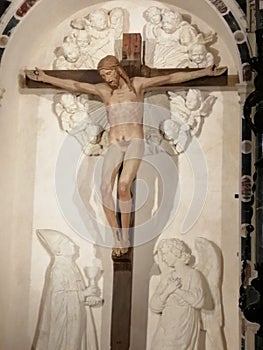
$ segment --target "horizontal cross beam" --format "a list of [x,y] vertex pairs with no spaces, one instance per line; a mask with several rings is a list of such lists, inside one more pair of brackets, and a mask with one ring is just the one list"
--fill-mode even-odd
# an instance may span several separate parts
[[[101,83],[102,80],[97,70],[44,70],[45,73],[51,76],[63,79],[70,79],[85,83]],[[223,75],[219,76],[208,77],[204,77],[192,80],[187,82],[174,84],[169,85],[172,87],[175,86],[183,86],[187,87],[196,86],[234,86],[238,81],[238,77],[234,75],[228,76],[226,71]],[[160,69],[150,68],[146,66],[142,65],[140,71],[140,73],[135,76],[148,77],[161,76],[177,72],[185,72],[194,71],[198,69]],[[25,88],[34,89],[39,88],[43,89],[48,88],[60,89],[49,84],[37,81],[34,81],[30,79],[25,75],[22,83],[22,87]],[[133,64],[126,61],[122,66],[131,78],[133,75]]]

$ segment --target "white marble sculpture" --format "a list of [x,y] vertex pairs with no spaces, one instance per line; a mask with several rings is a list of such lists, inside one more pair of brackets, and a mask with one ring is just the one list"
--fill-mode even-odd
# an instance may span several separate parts
[[53,69],[77,69],[92,68],[93,64],[93,60],[88,51],[86,51],[86,43],[90,41],[86,31],[81,30],[74,35],[74,41],[72,37],[66,37],[60,49],[60,53],[53,63]]
[[[204,333],[205,339],[203,350],[224,350],[225,348],[223,325],[221,293],[222,279],[222,262],[221,253],[218,247],[212,242],[204,238],[195,238],[196,257],[193,257],[190,249],[182,240],[175,238],[170,238],[159,241],[155,258],[161,273],[158,279],[158,283],[150,300],[150,308],[153,313],[159,315],[158,323],[149,350],[171,350],[175,349],[196,350],[200,348],[201,329]],[[195,266],[191,266],[191,261],[197,260]]]
[[153,66],[154,50],[155,50],[156,40],[158,33],[158,29],[161,28],[162,10],[159,8],[155,6],[151,6],[143,13],[144,17],[147,22],[144,28],[145,50],[145,64],[150,67]]
[[96,68],[99,60],[108,54],[114,55],[115,51],[114,52],[115,40],[115,35],[114,30],[110,28],[108,12],[104,9],[97,9],[88,14],[87,19],[89,24],[86,29],[90,37],[89,51],[90,51],[94,61],[94,68]]
[[202,309],[201,313],[202,327],[206,333],[205,350],[225,350],[225,345],[223,329],[223,316],[221,295],[222,277],[222,257],[219,248],[212,242],[204,238],[197,238],[195,241],[195,247],[197,251],[198,260],[195,268],[201,271],[207,280],[210,290],[213,302],[213,308],[209,309]]
[[175,349],[196,350],[199,342],[200,326],[200,316],[201,310],[205,303],[205,292],[201,273],[189,265],[191,257],[191,252],[187,245],[182,241],[175,238],[161,240],[159,244],[158,251],[161,272],[160,281],[150,301],[150,307],[153,313],[160,314],[159,324],[151,343],[150,350],[168,350]]
[[107,141],[107,134],[101,125],[94,122],[89,112],[89,108],[90,100],[88,99],[88,95],[82,94],[77,96],[70,93],[57,94],[55,105],[55,112],[59,119],[62,129],[76,138],[81,145],[85,154],[88,155],[98,155],[102,153],[104,149],[108,146]]
[[124,9],[117,7],[109,11],[102,8],[91,11],[86,17],[73,19],[70,23],[71,31],[64,39],[61,47],[57,49],[57,53],[58,57],[53,61],[53,68],[58,69],[96,69],[100,59],[110,54],[121,58],[122,46],[121,42],[124,25]]
[[125,14],[123,9],[119,7],[117,7],[112,9],[109,13],[109,21],[111,30],[113,31],[115,40],[114,51],[115,56],[120,60],[122,59],[122,35],[124,31],[125,25],[124,18],[125,20]]
[[160,68],[202,68],[207,67],[214,63],[214,57],[208,50],[205,45],[213,41],[214,35],[211,31],[207,34],[199,33],[195,27],[188,22],[184,20],[181,14],[173,10],[165,9],[160,9],[155,7],[151,7],[144,12],[147,23],[144,28],[145,36],[145,63],[151,67]]
[[200,134],[203,123],[203,119],[211,113],[213,105],[216,99],[214,95],[203,96],[200,90],[196,89],[189,89],[185,96],[179,93],[175,93],[170,91],[168,93],[170,104],[171,119],[164,120],[160,125],[160,129],[164,139],[169,142],[176,154],[185,152],[194,135],[198,136]]
[[113,28],[115,39],[118,40],[122,39],[122,37],[124,26],[124,11],[122,8],[118,7],[114,8],[109,12],[109,25],[112,30]]
[[191,135],[196,135],[200,133],[203,121],[203,118],[207,117],[211,112],[216,99],[216,97],[212,95],[204,96],[199,89],[189,89],[185,96],[180,95],[182,94],[172,92],[168,92],[170,103],[171,119],[176,122],[180,121],[185,124],[189,126]]
[[191,68],[204,68],[210,66],[214,64],[214,58],[211,52],[208,52],[207,48],[206,48],[205,44],[201,43],[194,43],[189,47],[188,52],[189,59],[188,63],[188,67]]
[[51,256],[51,262],[47,270],[46,277],[39,314],[39,320],[32,349],[37,350],[98,350],[95,327],[93,321],[91,306],[95,306],[99,304],[98,299],[93,296],[97,292],[93,286],[85,287],[84,279],[75,261],[78,253],[78,248],[70,238],[58,231],[47,229],[37,230],[38,237],[42,244]]
[[167,119],[162,123],[160,128],[164,136],[164,137],[175,150],[177,154],[185,151],[188,145],[191,140],[190,128],[187,124],[183,124],[171,119]]

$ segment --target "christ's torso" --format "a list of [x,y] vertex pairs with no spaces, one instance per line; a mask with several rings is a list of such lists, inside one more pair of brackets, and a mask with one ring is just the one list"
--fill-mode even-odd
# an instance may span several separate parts
[[135,138],[140,138],[141,140],[144,136],[143,131],[143,98],[139,94],[135,93],[129,89],[127,85],[125,85],[118,89],[112,91],[107,89],[103,95],[103,100],[106,106],[107,116],[110,127],[109,140],[111,144],[124,140],[128,141]]

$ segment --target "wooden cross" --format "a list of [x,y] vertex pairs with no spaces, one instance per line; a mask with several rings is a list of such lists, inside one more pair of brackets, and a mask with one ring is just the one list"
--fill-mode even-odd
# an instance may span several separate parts
[[[123,36],[123,42],[122,59],[121,64],[130,78],[136,76],[147,77],[151,77],[165,75],[180,71],[180,72],[195,71],[199,68],[190,69],[188,68],[182,69],[162,69],[150,68],[141,63],[142,42],[141,38],[141,34],[125,33]],[[72,79],[80,82],[95,83],[100,83],[102,80],[97,70],[93,69],[87,70],[82,69],[80,70],[44,70],[45,73],[51,76],[64,79]],[[166,89],[177,86],[191,87],[196,86],[234,86],[238,81],[237,76],[228,76],[226,71],[223,75],[210,77],[204,77],[182,83],[174,84],[160,88],[162,89]],[[28,77],[25,77],[23,87],[32,88],[51,88],[60,89],[49,84],[37,81],[30,80]]]
[[[114,269],[113,284],[112,314],[111,327],[111,350],[129,350],[130,344],[131,315],[132,285],[133,257],[133,248],[130,248],[128,253],[119,258],[113,258]],[[141,63],[142,51],[142,40],[140,34],[123,34],[123,57],[121,64],[130,77],[136,76],[151,77],[169,74],[179,71],[193,71],[197,69],[158,69],[150,68]],[[97,83],[102,82],[101,78],[97,70],[45,70],[46,74],[59,78],[76,80],[80,82]],[[232,86],[238,82],[237,77],[233,76],[228,77],[226,71],[224,75],[213,77],[204,77],[179,84],[175,84],[163,87],[160,89],[167,89],[176,86],[212,86],[216,87],[221,86]],[[31,80],[26,76],[24,82],[24,87],[30,88],[56,88],[46,83]],[[130,225],[131,231],[134,223],[134,215],[132,215]]]

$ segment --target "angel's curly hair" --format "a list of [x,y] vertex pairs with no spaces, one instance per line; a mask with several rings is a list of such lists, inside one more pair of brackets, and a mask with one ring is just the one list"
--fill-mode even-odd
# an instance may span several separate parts
[[172,238],[168,239],[165,239],[161,240],[158,246],[158,250],[165,254],[167,251],[172,252],[175,256],[177,258],[183,261],[184,264],[189,264],[192,254],[191,249],[187,246],[185,242],[176,238]]

